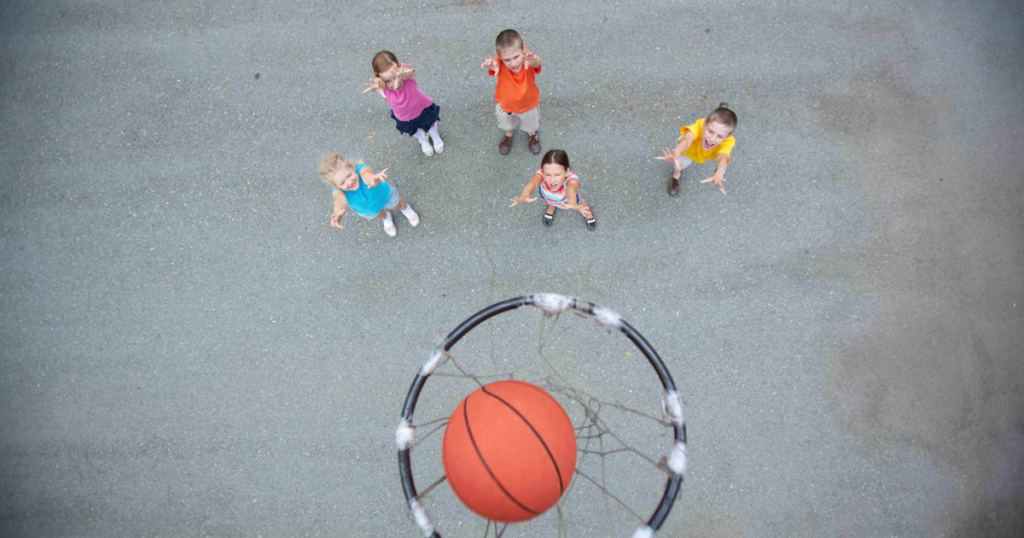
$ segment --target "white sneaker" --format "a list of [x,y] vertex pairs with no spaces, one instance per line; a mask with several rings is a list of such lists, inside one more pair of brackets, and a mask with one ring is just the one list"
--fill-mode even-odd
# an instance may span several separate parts
[[444,142],[439,137],[437,138],[431,137],[432,142],[434,151],[439,154],[443,152],[444,148]]
[[420,142],[422,151],[428,157],[434,155],[434,149],[428,141],[424,140]]

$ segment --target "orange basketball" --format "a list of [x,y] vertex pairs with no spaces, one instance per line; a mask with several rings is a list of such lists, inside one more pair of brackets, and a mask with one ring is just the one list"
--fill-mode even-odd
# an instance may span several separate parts
[[553,506],[568,487],[575,468],[577,452],[575,432],[570,419],[558,401],[540,387],[526,382],[511,380],[492,383],[474,391],[459,404],[448,421],[442,446],[442,459],[448,482],[461,501],[476,514],[493,521],[504,522],[525,521],[541,514]]

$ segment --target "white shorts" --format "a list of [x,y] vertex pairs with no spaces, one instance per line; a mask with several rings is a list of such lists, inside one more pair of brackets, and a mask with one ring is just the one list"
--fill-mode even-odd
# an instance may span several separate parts
[[505,112],[497,102],[495,108],[495,113],[499,128],[505,131],[513,131],[518,128],[528,133],[536,133],[539,128],[539,105],[521,114],[509,113]]

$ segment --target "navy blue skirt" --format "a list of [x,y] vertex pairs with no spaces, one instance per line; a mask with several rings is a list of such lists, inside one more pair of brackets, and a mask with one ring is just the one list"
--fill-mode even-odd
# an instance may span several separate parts
[[435,122],[440,121],[440,106],[433,102],[429,107],[425,108],[417,118],[409,121],[402,121],[397,119],[392,111],[390,116],[395,120],[397,129],[400,133],[412,135],[418,130],[428,131]]

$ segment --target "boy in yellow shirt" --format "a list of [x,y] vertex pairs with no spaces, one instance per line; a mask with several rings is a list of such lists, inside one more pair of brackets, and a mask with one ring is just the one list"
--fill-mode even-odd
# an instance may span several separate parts
[[730,155],[735,143],[733,132],[737,124],[737,115],[729,109],[727,103],[721,103],[708,117],[699,119],[691,125],[682,127],[680,131],[681,135],[675,149],[663,148],[661,156],[654,159],[674,164],[674,168],[668,183],[668,195],[677,197],[680,185],[681,171],[694,162],[701,163],[713,158],[717,164],[715,174],[699,183],[714,183],[723,194],[728,194],[723,186],[724,174],[730,161]]

